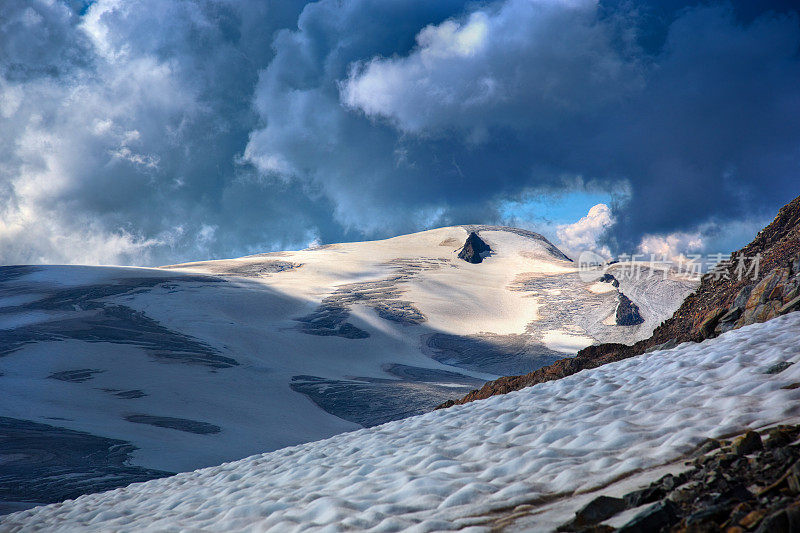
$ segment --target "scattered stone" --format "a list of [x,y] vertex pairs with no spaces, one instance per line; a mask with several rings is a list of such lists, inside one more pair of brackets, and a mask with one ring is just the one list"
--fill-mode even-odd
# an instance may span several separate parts
[[784,314],[796,309],[795,308],[800,307],[800,296],[797,296],[789,301],[778,309],[778,314]]
[[735,439],[731,445],[732,451],[734,454],[739,456],[746,455],[764,448],[759,434],[753,431],[748,431],[743,435]]
[[797,505],[778,511],[765,518],[756,531],[758,533],[792,533],[800,530],[800,507]]
[[464,245],[458,255],[458,257],[470,263],[477,264],[482,262],[483,258],[481,254],[491,250],[489,246],[474,232],[471,232],[466,240]]
[[699,456],[707,454],[712,451],[716,449],[720,448],[721,444],[717,439],[709,438],[702,442],[695,453],[695,456]]
[[749,529],[757,525],[763,518],[767,513],[764,509],[760,509],[749,513],[743,518],[739,521],[739,525],[747,529]]
[[725,517],[728,512],[728,509],[725,505],[717,504],[698,511],[688,516],[685,520],[686,526],[691,527],[706,522],[718,522]]
[[794,494],[800,494],[800,461],[798,461],[788,470],[786,479],[789,490]]
[[629,508],[639,507],[639,506],[657,501],[665,496],[664,491],[660,486],[654,484],[649,487],[635,491],[634,491],[623,496],[623,498]]
[[589,525],[598,523],[611,517],[626,509],[626,505],[624,499],[605,496],[599,496],[587,504],[577,512],[574,522],[577,525]]
[[793,363],[786,361],[781,361],[771,366],[765,370],[764,374],[778,374],[789,368]]
[[668,496],[670,500],[676,503],[680,503],[687,502],[694,499],[696,492],[705,485],[698,481],[691,481],[674,489]]
[[655,531],[659,531],[672,525],[678,521],[675,504],[668,500],[664,500],[649,507],[637,515],[630,521],[624,525],[619,529],[619,533],[647,533]]
[[[749,431],[730,442],[711,439],[704,441],[695,452],[696,459],[686,464],[694,467],[678,475],[667,475],[646,487],[623,496],[628,509],[652,504],[617,531],[625,532],[700,533],[722,531],[729,533],[758,531],[764,533],[800,532],[800,447],[795,439],[800,433],[800,425],[783,425],[770,429],[765,446],[757,432]],[[566,531],[594,531],[591,526],[578,527],[574,520]]]
[[772,449],[781,447],[792,443],[795,439],[797,432],[789,426],[783,425],[773,428],[768,431],[767,438],[764,446],[768,449]]

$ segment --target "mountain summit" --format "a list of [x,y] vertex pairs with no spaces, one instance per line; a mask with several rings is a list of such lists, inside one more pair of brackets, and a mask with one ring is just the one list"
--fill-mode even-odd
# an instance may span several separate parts
[[464,245],[458,255],[458,257],[470,263],[477,264],[482,262],[483,258],[482,254],[491,251],[491,249],[474,231],[469,234]]

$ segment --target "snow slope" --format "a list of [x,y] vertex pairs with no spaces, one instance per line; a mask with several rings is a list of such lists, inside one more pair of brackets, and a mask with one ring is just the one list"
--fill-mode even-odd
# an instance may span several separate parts
[[[446,399],[459,397],[488,379],[531,371],[593,342],[641,339],[676,307],[693,285],[672,277],[655,283],[644,299],[665,300],[660,308],[640,300],[647,323],[625,327],[606,322],[616,309],[616,291],[599,292],[578,277],[576,266],[541,236],[523,230],[482,226],[445,228],[379,241],[330,245],[312,249],[154,268],[38,266],[0,267],[0,430],[11,435],[26,434],[27,451],[14,450],[16,460],[0,464],[0,486],[47,479],[20,492],[33,502],[52,501],[107,487],[108,462],[80,452],[88,440],[109,454],[111,463],[170,472],[191,470],[425,412]],[[470,230],[477,230],[493,251],[481,264],[468,264],[455,256]],[[70,448],[69,467],[52,459],[54,444]],[[0,503],[21,497],[0,490]],[[1,443],[0,454],[11,453]]]
[[97,530],[326,531],[350,528],[389,532],[404,528],[414,531],[448,530],[483,523],[486,513],[549,496],[594,488],[640,469],[671,462],[708,436],[720,436],[775,423],[797,420],[800,389],[788,390],[781,387],[800,381],[800,364],[773,376],[763,369],[779,361],[800,361],[797,332],[800,327],[800,313],[793,313],[766,323],[749,326],[698,344],[686,343],[670,350],[647,354],[504,395],[260,455],[234,462],[9,515],[0,524],[3,530]]

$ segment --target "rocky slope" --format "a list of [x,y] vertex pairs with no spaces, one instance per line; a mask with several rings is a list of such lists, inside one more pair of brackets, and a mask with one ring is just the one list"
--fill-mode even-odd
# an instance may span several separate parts
[[780,425],[763,431],[764,439],[758,432],[750,430],[730,440],[708,439],[686,460],[686,471],[665,475],[647,486],[617,497],[602,495],[595,498],[576,512],[574,518],[558,527],[557,531],[583,533],[642,533],[656,531],[679,533],[700,533],[722,531],[737,533],[752,531],[759,533],[780,533],[796,531],[800,528],[800,443],[797,439],[800,429],[799,425]]
[[[650,337],[632,344],[608,343],[590,346],[580,350],[575,358],[566,358],[524,375],[504,377],[487,383],[480,389],[472,391],[459,400],[453,400],[440,404],[439,409],[504,393],[571,375],[582,370],[627,358],[660,348],[668,348],[687,341],[697,342],[714,337],[723,332],[757,322],[762,322],[800,308],[800,196],[780,209],[774,221],[761,231],[750,244],[735,252],[712,272],[704,275],[698,288],[687,297],[674,315],[656,328]],[[757,256],[758,270],[750,270]]]

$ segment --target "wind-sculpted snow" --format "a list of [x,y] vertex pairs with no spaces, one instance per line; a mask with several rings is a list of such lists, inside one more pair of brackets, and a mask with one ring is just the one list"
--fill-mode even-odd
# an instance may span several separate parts
[[332,528],[383,531],[413,528],[417,531],[449,530],[486,523],[485,513],[601,485],[639,470],[675,460],[709,436],[721,436],[778,422],[797,421],[800,389],[788,386],[800,381],[800,363],[775,374],[764,371],[780,361],[800,361],[800,348],[796,343],[800,312],[763,323],[746,327],[699,344],[683,344],[670,350],[643,355],[500,396],[213,467],[9,515],[0,524],[3,530],[93,530],[320,531]]

